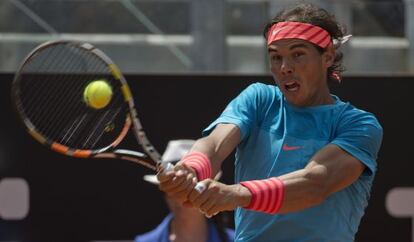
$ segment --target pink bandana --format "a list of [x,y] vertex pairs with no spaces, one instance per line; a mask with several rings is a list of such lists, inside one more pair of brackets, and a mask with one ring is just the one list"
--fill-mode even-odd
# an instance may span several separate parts
[[282,39],[288,39],[293,38],[302,39],[310,42],[322,48],[326,48],[330,44],[332,43],[331,37],[327,31],[317,26],[311,24],[298,22],[280,22],[273,25],[270,29],[268,33],[267,40],[267,44],[269,45],[273,42]]

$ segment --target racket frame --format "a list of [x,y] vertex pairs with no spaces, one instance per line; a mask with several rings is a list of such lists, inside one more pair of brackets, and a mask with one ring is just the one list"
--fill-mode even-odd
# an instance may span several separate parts
[[[25,126],[28,133],[36,140],[56,152],[66,155],[79,158],[111,158],[127,160],[144,166],[155,171],[159,171],[161,167],[168,170],[171,168],[171,164],[162,162],[160,154],[151,143],[143,129],[142,125],[138,117],[132,93],[126,80],[120,70],[110,58],[102,51],[90,44],[82,42],[69,40],[57,40],[46,42],[40,45],[30,52],[23,61],[15,75],[12,86],[12,98],[16,104],[17,110]],[[47,138],[38,131],[35,126],[28,118],[21,104],[19,84],[20,84],[20,75],[26,64],[40,51],[53,45],[69,45],[86,50],[98,57],[106,64],[110,71],[113,78],[121,83],[121,89],[125,102],[127,102],[129,110],[124,123],[124,126],[116,139],[108,146],[98,149],[91,150],[79,149],[74,149]],[[145,153],[134,151],[116,148],[126,136],[131,127],[133,134]]]

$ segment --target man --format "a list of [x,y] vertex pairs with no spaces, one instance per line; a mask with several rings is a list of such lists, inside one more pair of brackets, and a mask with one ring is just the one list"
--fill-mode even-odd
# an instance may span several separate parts
[[[258,83],[251,85],[229,104],[220,117],[204,130],[204,137],[197,141],[190,152],[178,163],[173,171],[159,173],[160,189],[178,201],[190,203],[209,216],[225,210],[235,210],[236,241],[319,241],[353,241],[365,209],[376,170],[376,160],[382,137],[382,128],[373,115],[342,101],[329,90],[328,81],[338,81],[342,56],[337,49],[343,39],[344,34],[332,15],[324,10],[309,4],[302,4],[278,14],[266,27],[264,32],[267,42],[270,67],[277,86],[266,85]],[[219,170],[222,161],[237,147],[235,166],[235,185],[226,185],[209,179]]]
[[[166,202],[171,212],[164,219],[156,228],[146,233],[136,236],[134,242],[167,242],[171,241],[184,242],[234,242],[234,231],[226,227],[223,221],[224,217],[218,216],[213,219],[207,219],[198,209],[182,205],[182,204],[166,196]],[[188,152],[195,141],[193,140],[170,140],[162,157],[163,162],[170,162],[174,163],[180,160],[182,156]],[[143,179],[151,183],[158,185],[159,183],[155,175],[146,175]],[[219,180],[221,172],[214,179]]]

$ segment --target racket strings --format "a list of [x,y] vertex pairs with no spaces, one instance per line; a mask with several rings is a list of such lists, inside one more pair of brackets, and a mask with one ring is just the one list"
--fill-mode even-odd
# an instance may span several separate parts
[[[81,109],[81,116],[77,115],[75,120],[69,126],[69,128],[65,127],[64,135],[60,141],[60,143],[71,146],[80,147],[84,149],[87,148],[93,148],[105,133],[106,127],[108,125],[113,121],[115,116],[119,113],[120,109],[119,107],[117,112],[113,113],[111,109],[122,105],[122,102],[116,101],[120,95],[114,95],[114,97],[110,104],[110,107],[106,107],[103,114],[97,115],[97,111],[89,112],[84,112]],[[100,63],[101,60],[88,52],[83,54],[89,55],[90,59],[88,63],[92,71],[91,73],[108,73],[105,63]],[[102,78],[101,74],[92,76],[83,86],[85,86],[90,80],[94,80]],[[109,114],[113,114],[110,118],[106,118]],[[86,104],[81,107],[85,108]],[[106,78],[108,82],[110,78]],[[118,89],[114,89],[115,92]]]
[[[56,48],[47,49],[45,54],[41,52],[37,54],[35,61],[29,62],[27,68],[29,73],[37,72],[37,74],[32,76],[33,78],[24,82],[27,84],[28,92],[30,91],[30,95],[23,95],[33,99],[29,102],[27,102],[27,110],[33,112],[27,115],[34,118],[31,120],[36,123],[43,119],[48,119],[48,124],[55,124],[54,119],[56,114],[55,110],[61,103],[60,99],[67,98],[66,96],[68,92],[61,91],[69,89],[69,82],[64,82],[57,80],[53,73],[56,73],[59,65],[64,65],[70,68],[72,67],[68,64],[73,56],[69,58],[59,59],[64,49],[57,45]],[[38,87],[37,83],[44,84]],[[43,67],[38,65],[44,63]],[[31,68],[37,68],[35,69],[29,69]]]
[[[113,131],[115,129],[115,125],[123,124],[125,117],[119,116],[122,120],[115,122],[114,121],[122,111],[126,112],[124,103],[121,93],[114,93],[112,100],[109,104],[109,106],[104,109],[104,113],[100,115],[96,119],[92,126],[88,128],[83,128],[75,130],[71,133],[71,137],[75,131],[84,130],[90,134],[83,134],[81,137],[84,139],[79,139],[74,146],[81,147],[96,147],[97,144],[106,133]],[[99,65],[99,72],[106,73],[109,71],[107,65]],[[114,86],[118,84],[118,83],[114,81],[112,77],[105,79],[109,82]],[[86,113],[90,118],[94,118],[95,113]],[[75,123],[79,123],[83,126],[90,122],[73,122]],[[119,88],[114,88],[112,92],[119,92]],[[94,76],[93,81],[102,77],[99,76]],[[116,128],[120,129],[122,127],[116,127]],[[98,61],[102,61],[99,58]]]
[[[34,110],[37,106],[35,99],[42,98],[46,100],[48,98],[42,93],[47,85],[47,81],[36,83],[36,89],[35,86],[32,82],[38,82],[36,78],[43,70],[44,66],[50,66],[54,63],[49,63],[51,59],[56,59],[49,56],[55,51],[50,51],[49,49],[44,52],[46,52],[44,59],[45,61],[32,62],[30,61],[25,64],[24,69],[21,74],[21,78],[20,81],[21,85],[21,89],[25,93],[27,92],[26,89],[30,89],[32,95],[21,95],[22,99],[21,99],[24,106],[26,106],[26,110]],[[41,52],[36,54],[36,58],[43,58],[43,52]],[[58,48],[61,50],[63,48]],[[32,116],[31,114],[28,115]]]
[[[70,75],[62,75],[56,76],[56,74],[48,75],[45,81],[49,86],[43,90],[49,91],[43,95],[44,99],[39,101],[37,105],[41,107],[42,112],[37,115],[36,123],[40,124],[46,116],[48,120],[41,126],[45,126],[42,130],[47,136],[56,137],[56,134],[53,134],[53,131],[58,132],[61,130],[63,125],[72,117],[77,115],[71,104],[78,95],[73,95],[73,93],[82,92],[81,87],[75,86],[73,87],[78,87],[72,91],[69,91],[74,88],[70,86],[71,80]],[[74,58],[66,58],[62,60],[56,59],[56,64],[43,71],[52,73],[57,73],[59,66],[64,65],[68,67],[68,69],[77,68],[73,66],[79,65],[79,63],[70,61]],[[61,121],[65,119],[65,123]]]
[[[44,133],[49,134],[54,130],[60,130],[59,124],[64,124],[64,122],[59,122],[59,120],[63,119],[65,114],[73,113],[73,110],[69,110],[72,105],[67,105],[73,102],[76,96],[71,94],[77,91],[81,91],[81,87],[77,86],[71,87],[70,75],[61,75],[57,76],[59,66],[67,66],[68,69],[75,68],[72,66],[80,65],[80,62],[71,61],[75,58],[73,55],[68,58],[60,59],[58,55],[55,58],[54,65],[42,71],[45,73],[52,73],[46,76],[45,83],[49,86],[43,90],[47,91],[47,93],[43,95],[43,99],[33,105],[37,105],[41,107],[48,107],[40,109],[44,112],[37,115],[38,121],[42,119],[46,116],[48,119],[48,123],[49,125],[44,128]],[[74,91],[68,91],[75,87],[77,87]]]
[[90,133],[86,138],[84,142],[85,147],[86,146],[95,147],[97,143],[105,133],[106,132],[110,132],[110,129],[112,129],[113,121],[114,119],[118,114],[121,110],[121,108],[119,108],[115,111],[111,110],[106,112],[106,115],[102,116],[98,121],[95,126]]
[[[122,128],[126,118],[127,106],[120,89],[120,81],[113,79],[107,64],[91,52],[75,46],[59,45],[36,54],[27,64],[21,76],[21,92],[23,109],[30,120],[38,130],[49,139],[74,148],[83,149],[92,149],[98,146],[107,146],[116,138]],[[95,110],[87,106],[83,99],[83,90],[89,82],[97,79],[106,79],[113,88],[113,96],[109,105],[101,110]]]
[[[57,131],[54,135],[57,139],[58,142],[67,145],[73,143],[68,140],[64,141],[67,137],[72,138],[74,133],[86,124],[92,117],[90,116],[85,103],[79,102],[82,98],[83,90],[89,81],[93,80],[92,77],[85,78],[81,79],[75,73],[72,75],[64,75],[63,78],[65,82],[69,84],[73,83],[77,83],[73,92],[70,92],[76,94],[71,96],[70,100],[67,101],[67,103],[72,104],[66,108],[62,108],[55,112],[54,122],[60,120],[63,118],[69,118],[68,122],[62,123],[54,129],[49,131]],[[77,65],[81,66],[86,64],[85,61],[81,61],[76,61],[72,67],[75,71],[79,69]],[[99,63],[97,60],[94,65],[90,65],[93,72],[96,65],[97,67]],[[88,71],[88,76],[91,70],[86,69],[82,71]],[[72,114],[68,117],[64,117],[68,113]],[[83,60],[84,60],[85,56],[81,56]],[[79,49],[73,49],[79,52]],[[94,58],[90,60],[95,60],[98,58]],[[80,55],[83,53],[77,53]]]

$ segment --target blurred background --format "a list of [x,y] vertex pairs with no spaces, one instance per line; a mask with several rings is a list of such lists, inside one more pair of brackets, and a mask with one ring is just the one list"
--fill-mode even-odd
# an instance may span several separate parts
[[[107,53],[126,75],[138,104],[138,112],[150,139],[162,154],[168,140],[185,138],[194,139],[200,136],[201,132],[243,88],[255,81],[273,83],[268,69],[267,52],[262,33],[264,26],[278,11],[297,2],[288,0],[0,0],[0,7],[0,130],[0,241],[76,241],[131,241],[135,235],[153,229],[168,212],[162,194],[151,185],[142,182],[142,176],[151,172],[123,161],[109,160],[80,160],[53,153],[35,142],[27,135],[19,122],[10,99],[10,86],[15,72],[24,58],[34,47],[47,40],[68,39],[90,42]],[[414,78],[414,0],[321,0],[313,2],[333,13],[353,37],[343,48],[345,69],[343,84],[332,88],[342,99],[376,114],[384,128],[384,141],[379,156],[379,168],[370,203],[356,238],[357,242],[379,241],[414,242],[414,163],[411,152],[414,133],[412,127]],[[233,158],[229,157],[224,168],[224,182],[232,184]],[[133,147],[136,142],[129,137],[125,142]]]
[[[28,51],[43,41],[59,38],[86,40],[97,45],[111,56],[124,72],[135,73],[229,73],[268,74],[266,51],[262,34],[264,24],[283,8],[296,2],[288,0],[152,0],[2,0],[0,4],[0,71],[10,72],[14,71]],[[318,0],[313,2],[332,12],[354,37],[344,50],[346,58],[347,75],[365,74],[381,75],[414,73],[414,48],[408,44],[414,40],[414,0]]]

